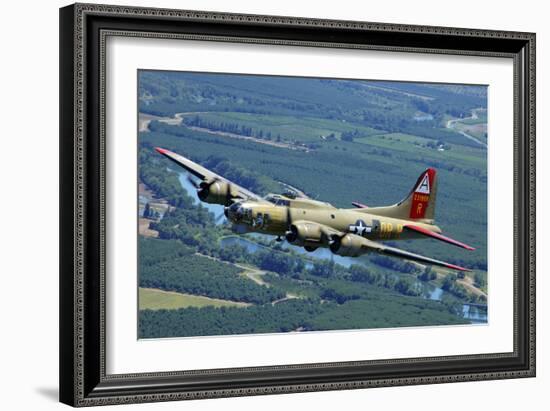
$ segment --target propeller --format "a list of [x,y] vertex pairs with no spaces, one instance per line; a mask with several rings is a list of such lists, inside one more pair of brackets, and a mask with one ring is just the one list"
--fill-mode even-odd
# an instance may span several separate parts
[[289,229],[285,234],[285,238],[289,243],[293,243],[298,237],[298,233],[296,228],[294,225],[290,225]]
[[208,191],[211,185],[220,180],[217,178],[215,178],[211,181],[197,181],[197,180],[193,178],[188,174],[187,179],[192,186],[197,190],[197,194],[200,200],[203,202],[208,195]]
[[187,179],[191,185],[197,189],[201,188],[200,187],[200,183],[197,180],[193,178],[188,174],[187,175]]
[[287,230],[285,233],[285,239],[290,243],[296,239],[294,239],[291,241],[288,239],[290,234],[291,237],[292,235],[292,228],[291,230],[292,224],[292,218],[291,214],[290,207],[286,207],[286,212],[287,226]]
[[220,180],[217,178],[215,178],[210,181],[202,181],[196,186],[198,195],[201,200],[201,201],[205,201],[209,194],[209,188],[215,183]]
[[340,248],[341,242],[341,238],[339,235],[333,234],[335,235],[331,235],[328,237],[328,241],[329,249],[334,253]]

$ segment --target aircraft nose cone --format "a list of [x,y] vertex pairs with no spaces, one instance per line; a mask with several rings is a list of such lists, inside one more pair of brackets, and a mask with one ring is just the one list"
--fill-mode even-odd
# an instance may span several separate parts
[[240,203],[235,203],[230,206],[224,208],[224,213],[228,219],[229,218],[232,221],[236,222],[242,219],[243,215],[243,209]]

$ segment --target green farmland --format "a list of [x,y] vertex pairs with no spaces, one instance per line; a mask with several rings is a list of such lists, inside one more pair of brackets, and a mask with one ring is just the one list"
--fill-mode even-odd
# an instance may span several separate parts
[[172,292],[157,289],[143,288],[139,288],[139,309],[144,310],[175,309],[191,307],[207,307],[205,306],[219,307],[228,306],[243,307],[249,305],[246,303],[236,302],[211,298],[202,296]]

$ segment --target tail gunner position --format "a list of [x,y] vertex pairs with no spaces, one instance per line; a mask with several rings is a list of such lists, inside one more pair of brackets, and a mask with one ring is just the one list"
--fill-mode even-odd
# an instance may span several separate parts
[[394,240],[430,237],[469,250],[475,249],[441,234],[441,229],[434,224],[435,203],[437,186],[435,169],[429,168],[421,174],[407,197],[395,205],[369,208],[363,204],[354,202],[355,209],[339,209],[326,202],[320,202],[304,196],[271,194],[261,197],[239,186],[182,156],[162,148],[155,148],[158,152],[178,164],[200,180],[199,184],[194,182],[200,200],[204,202],[225,205],[224,213],[233,226],[233,230],[238,233],[257,232],[285,238],[291,244],[304,247],[308,251],[313,251],[320,247],[327,247],[336,255],[355,257],[374,251],[383,254],[461,271],[471,271],[465,268],[382,244],[377,240]]

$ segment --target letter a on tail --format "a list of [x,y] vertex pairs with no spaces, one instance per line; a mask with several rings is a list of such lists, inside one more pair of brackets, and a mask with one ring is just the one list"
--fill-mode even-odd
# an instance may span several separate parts
[[[414,219],[433,218],[433,213],[435,206],[432,196],[435,196],[435,184],[436,172],[434,168],[429,168],[420,176],[413,190],[409,218]],[[429,209],[430,218],[426,215]]]

